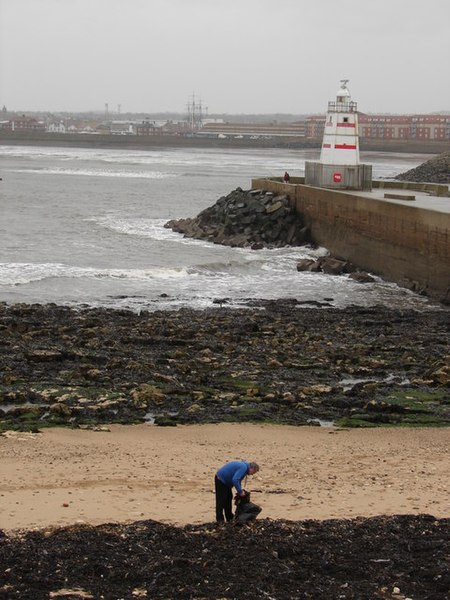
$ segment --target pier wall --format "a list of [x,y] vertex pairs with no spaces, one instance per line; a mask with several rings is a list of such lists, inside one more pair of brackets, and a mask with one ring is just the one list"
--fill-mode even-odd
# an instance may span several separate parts
[[350,261],[360,268],[379,275],[386,279],[417,291],[424,290],[432,297],[440,299],[444,297],[450,285],[450,214],[426,209],[392,203],[358,194],[318,188],[295,183],[286,184],[272,179],[252,179],[252,189],[261,188],[288,196],[298,212],[302,214],[314,240],[328,249],[332,254]]

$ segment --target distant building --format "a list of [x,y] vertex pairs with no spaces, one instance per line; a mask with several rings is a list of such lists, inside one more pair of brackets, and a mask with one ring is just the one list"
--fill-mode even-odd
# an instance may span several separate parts
[[63,121],[61,121],[56,123],[54,122],[49,123],[47,127],[47,131],[53,133],[66,133],[67,128]]
[[155,121],[144,121],[141,123],[135,125],[136,135],[141,136],[159,135],[161,131],[161,127],[156,125]]
[[160,121],[146,121],[134,125],[136,135],[141,136],[164,135],[181,135],[187,132],[187,125],[186,121],[176,121],[172,120]]
[[110,132],[113,135],[134,135],[134,131],[132,123],[125,121],[111,121]]
[[[450,114],[444,115],[423,114],[409,115],[392,115],[359,113],[359,123],[360,139],[408,140],[450,140]],[[307,117],[306,124],[307,137],[318,138],[323,136],[325,121],[325,115],[312,115]]]
[[230,137],[240,137],[260,139],[279,137],[305,137],[306,133],[306,127],[305,122],[288,123],[249,124],[239,123],[209,122],[205,124],[199,132],[201,134],[210,136],[212,135]]
[[111,124],[109,123],[100,123],[96,126],[96,130],[98,133],[105,134],[110,134],[111,132]]
[[9,125],[8,129],[12,131],[46,131],[46,126],[44,122],[38,120],[33,117],[28,117],[23,115],[9,120]]
[[324,132],[326,117],[326,115],[319,114],[321,115],[311,115],[307,117],[305,126],[306,132],[306,136],[309,138],[315,138],[322,139]]
[[450,115],[408,115],[404,116],[400,115],[372,115],[360,114],[361,133],[361,137],[371,139],[377,138],[386,139],[420,139],[441,140],[450,139]]

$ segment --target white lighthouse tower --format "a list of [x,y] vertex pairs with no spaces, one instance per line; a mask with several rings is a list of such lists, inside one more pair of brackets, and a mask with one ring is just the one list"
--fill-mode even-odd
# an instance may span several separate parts
[[324,129],[324,134],[319,162],[307,162],[305,170],[305,184],[320,187],[365,190],[371,190],[372,165],[360,165],[357,103],[351,100],[350,92],[347,87],[348,80],[341,80],[341,86],[337,93],[335,100],[329,102]]
[[359,150],[358,127],[357,103],[352,101],[349,91],[347,87],[348,80],[341,80],[341,87],[337,93],[336,100],[328,102],[328,110],[326,119],[321,153],[320,162],[324,164],[343,165],[359,165]]

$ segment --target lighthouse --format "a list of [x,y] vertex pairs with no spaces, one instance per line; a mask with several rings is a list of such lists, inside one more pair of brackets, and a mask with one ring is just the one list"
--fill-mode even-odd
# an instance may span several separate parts
[[371,190],[372,174],[372,169],[371,165],[360,164],[359,151],[358,116],[357,103],[352,100],[347,85],[349,80],[343,79],[336,95],[336,99],[329,102],[324,128],[324,133],[319,162],[305,162],[305,184],[317,187],[336,188],[358,190]]
[[341,88],[337,91],[336,100],[328,102],[328,110],[325,125],[320,160],[321,164],[342,165],[359,165],[359,150],[358,127],[357,103],[352,101],[349,91],[347,87],[348,80],[341,80]]

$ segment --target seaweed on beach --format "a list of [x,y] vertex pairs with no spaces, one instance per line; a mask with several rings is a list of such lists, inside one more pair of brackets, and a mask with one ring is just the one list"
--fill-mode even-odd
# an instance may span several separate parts
[[167,599],[261,599],[284,600],[299,599],[322,600],[352,599],[367,600],[385,599],[444,600],[450,589],[450,519],[435,519],[431,515],[397,516],[318,521],[308,520],[296,522],[264,519],[247,526],[206,524],[177,527],[152,521],[142,521],[124,525],[108,524],[99,526],[77,525],[58,529],[18,532],[8,536],[0,531],[0,599],[42,600],[50,598],[111,600],[140,598]]

